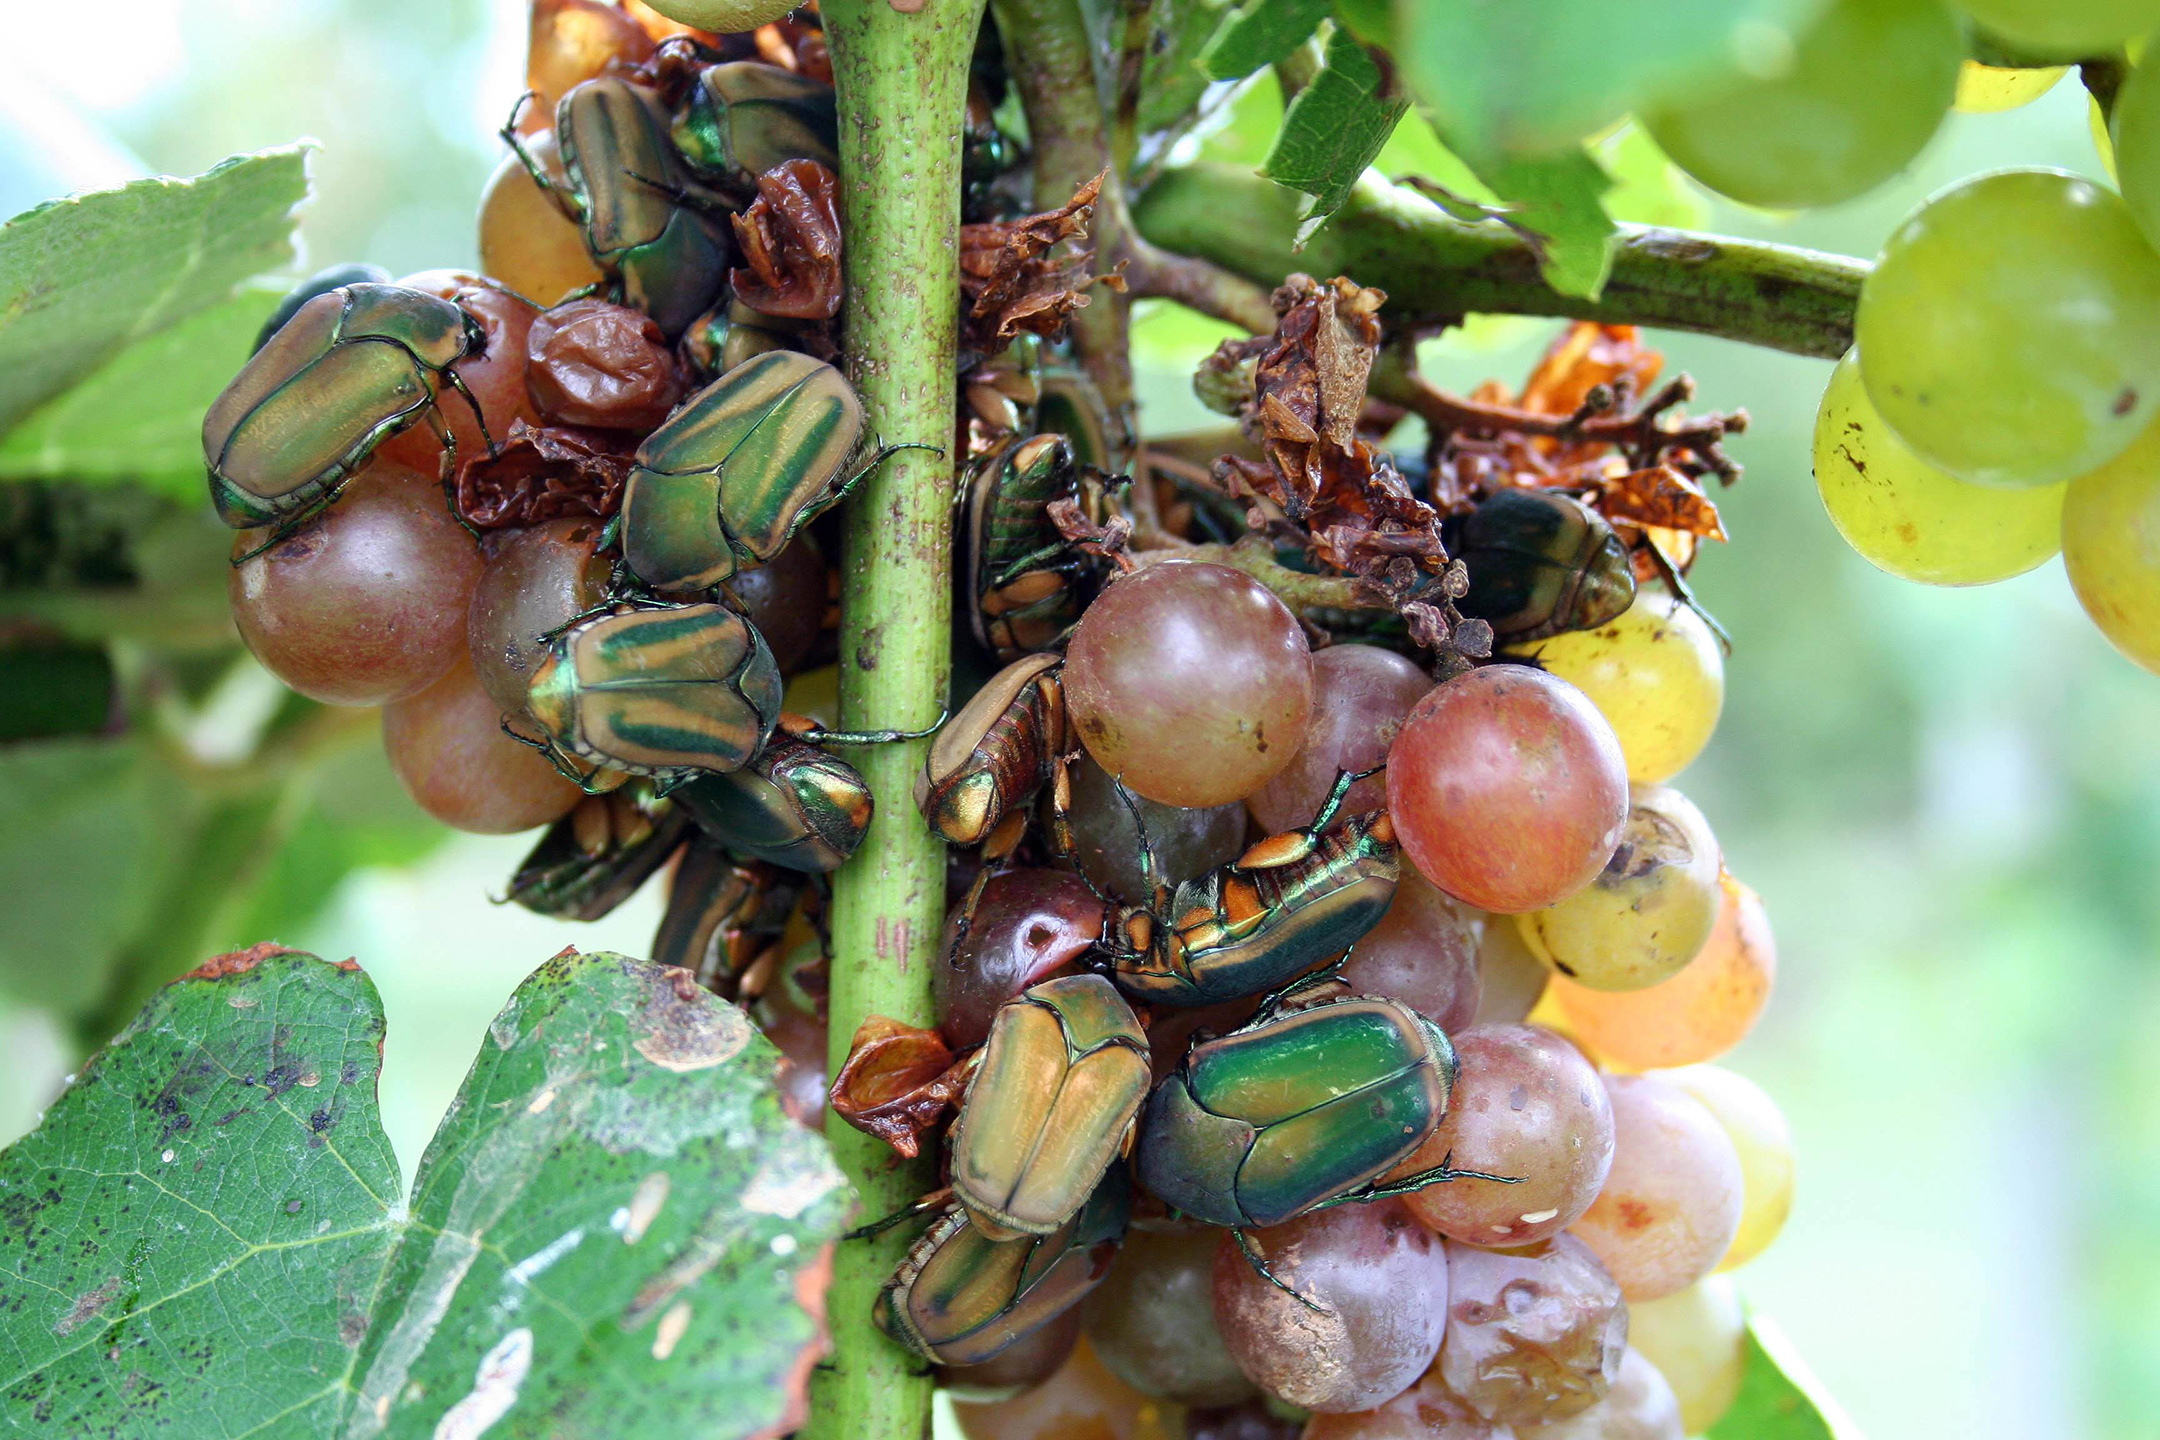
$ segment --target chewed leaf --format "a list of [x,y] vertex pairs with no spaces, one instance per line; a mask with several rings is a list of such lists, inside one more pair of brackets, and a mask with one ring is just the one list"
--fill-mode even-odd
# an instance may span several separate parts
[[699,989],[685,972],[613,955],[558,956],[525,982],[493,1026],[404,1203],[374,1100],[384,1022],[372,985],[356,968],[269,946],[209,964],[161,992],[131,1028],[91,1062],[34,1134],[0,1156],[0,1360],[6,1404],[63,1435],[151,1428],[174,1434],[529,1436],[565,1433],[777,1434],[799,1422],[808,1370],[823,1349],[822,1290],[849,1193],[822,1140],[785,1117],[772,1082],[777,1055],[737,1009]]
[[1746,1353],[1740,1390],[1731,1407],[1707,1433],[1708,1440],[1862,1440],[1861,1432],[1825,1391],[1780,1330],[1765,1317],[1751,1313],[1746,1338]]
[[1359,41],[1340,29],[1329,38],[1322,66],[1290,105],[1261,173],[1271,180],[1311,195],[1297,239],[1300,246],[1320,222],[1340,208],[1363,173],[1381,152],[1409,103],[1391,91],[1380,69]]
[[193,179],[154,178],[49,202],[0,225],[0,435],[10,430],[37,405],[66,390],[133,343],[225,301],[243,281],[293,262],[294,209],[307,195],[303,146],[294,145],[234,158]]

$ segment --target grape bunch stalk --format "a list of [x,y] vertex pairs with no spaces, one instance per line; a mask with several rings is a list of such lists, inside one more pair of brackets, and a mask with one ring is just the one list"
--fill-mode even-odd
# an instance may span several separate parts
[[[1366,275],[1292,273],[1271,291],[1136,238],[1114,166],[1043,194],[1059,133],[1006,103],[1031,62],[971,30],[950,313],[958,353],[925,432],[882,433],[855,269],[879,242],[845,201],[852,137],[816,6],[686,24],[636,4],[535,0],[528,77],[479,209],[481,272],[326,270],[292,294],[204,425],[213,500],[234,530],[231,606],[249,648],[296,691],[332,705],[379,706],[391,766],[430,815],[481,834],[547,827],[506,893],[537,913],[592,921],[653,880],[669,898],[651,953],[744,1007],[779,1048],[789,1111],[844,1146],[867,1138],[909,1203],[865,1221],[842,1255],[898,1255],[839,1301],[951,1395],[967,1436],[1677,1437],[1715,1424],[1738,1390],[1745,1326],[1726,1275],[1774,1241],[1793,1197],[1792,1139],[1774,1101],[1718,1061],[1751,1031],[1776,978],[1763,903],[1727,870],[1710,821],[1673,783],[1712,738],[1732,645],[1686,579],[1720,517],[1746,412],[1703,412],[1632,325],[1595,317],[1566,328],[1524,382],[1452,395],[1418,372],[1416,345],[1449,317],[1398,305]],[[2150,423],[2159,385],[2160,270],[2142,197],[2147,91],[2133,71],[2113,99],[2125,195],[2052,171],[1985,176],[1935,199],[1895,234],[1859,299],[1858,345],[1832,373],[1815,452],[1825,505],[1876,564],[1936,584],[2003,579],[2063,548],[2086,608],[2133,659],[2160,666]],[[1755,205],[1820,205],[1860,194],[1910,161],[1957,95],[1971,36],[1936,0],[1836,0],[1775,71],[1648,109],[1643,128],[1703,184]],[[1141,439],[1129,379],[1100,344],[1127,283],[1199,296],[1244,324],[1193,375],[1217,429]],[[882,583],[864,539],[929,511],[950,527],[951,595],[912,596],[952,674],[910,673],[944,714],[858,714],[864,674],[899,663],[859,617]],[[849,884],[897,827],[944,848],[928,1014],[867,1013],[843,991],[927,948],[881,916],[873,961],[849,921]],[[2039,49],[2120,42],[2058,25],[2104,8],[1989,1],[1979,20]],[[880,475],[950,473],[951,494],[897,496]],[[904,755],[913,795],[875,778]]]

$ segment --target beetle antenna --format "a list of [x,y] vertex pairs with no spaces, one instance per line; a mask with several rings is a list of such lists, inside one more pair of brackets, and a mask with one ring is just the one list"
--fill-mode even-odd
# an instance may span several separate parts
[[1385,1184],[1372,1184],[1323,1202],[1312,1209],[1328,1208],[1342,1203],[1363,1203],[1395,1197],[1459,1179],[1479,1179],[1502,1184],[1522,1184],[1525,1177],[1500,1175],[1482,1171],[1453,1169],[1451,1151],[1444,1156],[1440,1165]]
[[515,101],[509,118],[498,133],[542,192],[573,223],[582,225],[584,206],[578,197],[553,180],[517,134],[516,126],[526,104],[537,97],[537,91],[528,89]]
[[1730,636],[1718,621],[1699,601],[1678,568],[1655,541],[1646,542],[1660,574],[1681,604],[1695,613],[1713,633],[1725,655],[1730,656],[1733,652],[1733,644]]
[[1259,1276],[1271,1285],[1289,1295],[1308,1309],[1320,1314],[1332,1314],[1331,1309],[1313,1300],[1280,1279],[1273,1273],[1243,1227],[1230,1227],[1230,1232],[1247,1262]]

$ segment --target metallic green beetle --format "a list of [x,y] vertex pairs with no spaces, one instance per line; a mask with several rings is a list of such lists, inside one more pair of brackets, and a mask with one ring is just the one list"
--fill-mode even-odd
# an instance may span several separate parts
[[557,107],[554,127],[568,184],[555,182],[517,136],[515,111],[501,135],[542,190],[581,230],[589,254],[627,303],[646,312],[671,340],[711,305],[726,283],[729,251],[718,198],[698,194],[668,137],[668,115],[657,91],[611,74],[585,81],[565,93]]
[[701,72],[674,117],[669,136],[684,160],[701,177],[747,189],[761,172],[793,159],[808,159],[838,171],[836,95],[832,86],[773,65],[752,61],[734,61],[712,65]]
[[1147,1041],[1129,1004],[1099,975],[1077,975],[1040,982],[999,1009],[951,1136],[951,1183],[975,1223],[992,1239],[1051,1234],[1078,1212],[1127,1142],[1151,1077]]
[[[1376,925],[1388,910],[1398,885],[1399,861],[1392,823],[1385,810],[1333,819],[1355,775],[1343,775],[1310,826],[1265,838],[1233,861],[1179,885],[1173,895],[1158,890],[1153,906],[1125,908],[1106,938],[1118,987],[1134,1000],[1180,1007],[1214,1004],[1273,991],[1329,956],[1344,952]],[[1142,837],[1142,872],[1152,873],[1152,858]]]
[[893,1340],[925,1359],[947,1366],[978,1364],[988,1360],[1076,1304],[1106,1276],[1128,1224],[1131,1185],[1124,1165],[1114,1163],[1078,1215],[1050,1234],[996,1241],[971,1222],[963,1205],[949,1201],[911,1248],[874,1302],[873,1319]]
[[1070,440],[1059,434],[1044,434],[1007,444],[972,463],[967,471],[962,541],[970,623],[978,640],[1002,660],[1049,649],[1076,623],[1099,578],[1096,565],[1073,548],[1047,519],[1046,510],[1052,502],[1079,496],[1079,474]]
[[734,770],[753,758],[770,738],[781,714],[782,682],[773,657],[757,630],[743,617],[715,603],[633,609],[579,622],[555,637],[529,685],[528,710],[545,736],[536,743],[565,775],[597,790],[585,767],[598,767],[681,782],[697,772]]
[[853,389],[835,368],[795,351],[770,351],[751,358],[686,400],[637,450],[625,489],[620,520],[624,560],[629,573],[657,591],[683,593],[705,590],[776,556],[798,528],[837,502],[847,486],[844,474],[862,438],[863,413]]
[[1397,1000],[1358,996],[1283,1012],[1272,1000],[1252,1021],[1227,1035],[1197,1044],[1151,1094],[1142,1122],[1135,1167],[1141,1184],[1171,1207],[1195,1219],[1239,1229],[1275,1225],[1317,1208],[1399,1194],[1468,1175],[1510,1183],[1509,1178],[1438,1167],[1383,1184],[1378,1179],[1411,1155],[1444,1117],[1458,1069],[1453,1046],[1435,1024]]
[[1575,630],[1596,629],[1630,608],[1637,588],[1627,549],[1606,519],[1573,497],[1554,490],[1515,488],[1495,493],[1446,529],[1448,549],[1466,567],[1470,590],[1455,602],[1463,615],[1487,620],[1500,640],[1522,642]]
[[446,478],[454,468],[455,442],[437,410],[439,387],[446,384],[463,395],[479,419],[479,406],[450,367],[486,343],[478,320],[452,301],[391,284],[353,284],[310,299],[258,350],[208,409],[201,434],[213,503],[221,519],[234,528],[295,522],[329,503],[380,443],[425,418],[443,441]]
[[744,976],[768,951],[776,957],[791,914],[802,891],[803,876],[758,862],[737,859],[703,833],[692,833],[673,877],[668,904],[650,949],[654,962],[690,970],[704,987],[732,1000],[741,992]]
[[333,290],[360,284],[389,284],[393,278],[388,270],[380,266],[363,263],[346,263],[323,268],[295,285],[281,300],[259,329],[250,353],[258,351],[309,301]]
[[603,795],[590,795],[549,828],[512,877],[506,899],[545,916],[583,921],[602,919],[636,890],[681,847],[690,823],[689,813],[669,799],[658,795],[652,782],[639,778]]
[[845,761],[801,740],[778,735],[740,769],[700,779],[672,793],[706,833],[735,852],[792,870],[818,874],[835,870],[858,850],[873,815],[873,796],[861,773]]

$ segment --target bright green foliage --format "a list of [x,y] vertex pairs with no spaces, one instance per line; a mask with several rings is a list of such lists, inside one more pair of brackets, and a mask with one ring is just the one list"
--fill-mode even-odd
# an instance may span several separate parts
[[1301,238],[1341,207],[1356,182],[1381,151],[1409,105],[1406,99],[1383,91],[1383,75],[1362,44],[1346,32],[1337,30],[1329,39],[1321,68],[1291,102],[1261,174],[1312,196],[1299,232]]
[[1861,1440],[1857,1430],[1796,1356],[1782,1333],[1761,1317],[1751,1316],[1746,1334],[1746,1360],[1739,1392],[1727,1413],[1706,1431],[1708,1440]]
[[1783,52],[1822,7],[1821,0],[1515,0],[1467,5],[1458,0],[1398,0],[1396,7],[1397,60],[1413,90],[1468,159],[1562,151],[1628,113],[1728,75],[1734,65]]
[[2048,484],[2090,471],[2125,449],[2160,411],[2160,262],[2115,194],[2088,180],[2056,171],[2018,170],[1977,177],[1933,197],[1893,232],[1861,296],[1855,329],[1868,396],[1886,421],[1919,457],[1964,480],[2009,486]]
[[40,404],[83,379],[134,342],[220,303],[244,280],[292,263],[293,208],[306,196],[304,146],[294,145],[234,158],[191,180],[156,178],[47,203],[0,226],[0,434]]
[[1231,11],[1222,0],[1154,0],[1147,8],[1148,38],[1144,49],[1136,121],[1142,133],[1151,133],[1187,124],[1211,77],[1200,67],[1199,59]]
[[1562,294],[1594,299],[1601,293],[1611,265],[1610,242],[1616,228],[1601,202],[1612,180],[1587,152],[1578,148],[1541,158],[1508,158],[1473,164],[1480,178],[1508,204],[1508,222],[1529,235],[1544,279]]
[[1827,205],[1857,196],[1890,177],[1917,156],[1951,106],[1966,48],[1964,36],[1941,0],[1839,0],[1800,38],[1790,66],[1773,78],[1749,80],[1689,97],[1646,118],[1648,130],[1676,163],[1711,189],[1751,205],[1786,208]]
[[2065,484],[2017,489],[1978,486],[1957,479],[1917,458],[1884,423],[1866,396],[1855,355],[1847,355],[1835,369],[1818,414],[1813,445],[1815,477],[1822,501],[1839,533],[1869,562],[1901,578],[1939,585],[1986,584],[2018,575],[2044,562],[2061,548]]
[[1329,14],[1329,0],[1249,0],[1218,27],[1200,56],[1200,66],[1210,78],[1222,80],[1238,79],[1285,59],[1303,43]]
[[203,482],[200,432],[204,411],[246,360],[255,334],[279,300],[276,289],[249,288],[164,330],[130,344],[93,373],[31,413],[0,442],[0,478],[64,478],[81,481],[132,481],[191,504],[200,503]]
[[0,1254],[9,1303],[0,1309],[0,1357],[10,1414],[51,1432],[318,1436],[639,1433],[649,1427],[733,1438],[784,1425],[818,1332],[795,1289],[837,1231],[846,1193],[821,1141],[783,1116],[770,1082],[774,1053],[738,1011],[663,968],[613,955],[557,957],[535,972],[496,1020],[404,1203],[374,1103],[384,1025],[372,984],[358,969],[270,947],[210,964],[163,990],[130,1028],[91,1061],[33,1134],[0,1156],[0,1192],[12,1197]]

